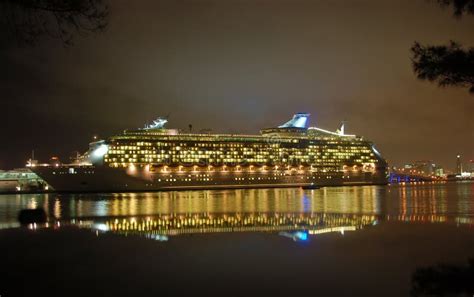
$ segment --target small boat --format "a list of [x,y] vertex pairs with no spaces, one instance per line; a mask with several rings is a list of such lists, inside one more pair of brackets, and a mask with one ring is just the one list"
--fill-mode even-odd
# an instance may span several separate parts
[[313,183],[312,184],[303,186],[300,188],[305,189],[320,189],[320,186],[318,186]]

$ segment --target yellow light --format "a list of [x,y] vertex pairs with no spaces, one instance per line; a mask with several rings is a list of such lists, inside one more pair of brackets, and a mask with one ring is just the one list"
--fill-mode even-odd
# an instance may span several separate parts
[[128,172],[133,174],[136,173],[136,166],[132,163],[130,163],[128,167]]

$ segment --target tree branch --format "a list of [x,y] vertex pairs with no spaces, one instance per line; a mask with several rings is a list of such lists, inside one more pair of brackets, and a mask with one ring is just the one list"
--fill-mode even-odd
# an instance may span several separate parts
[[418,79],[437,82],[439,86],[457,86],[470,88],[471,93],[474,91],[474,48],[463,49],[458,43],[451,41],[449,45],[445,46],[423,46],[417,42],[411,47],[413,69]]

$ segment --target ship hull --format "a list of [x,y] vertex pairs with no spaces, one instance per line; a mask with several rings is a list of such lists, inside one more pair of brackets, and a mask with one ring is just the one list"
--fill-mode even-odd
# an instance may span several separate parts
[[43,179],[57,192],[133,192],[179,190],[221,189],[244,188],[302,187],[314,186],[316,187],[329,186],[381,185],[388,184],[384,172],[362,172],[346,174],[341,172],[335,173],[313,173],[300,174],[296,172],[232,172],[194,172],[152,173],[141,170],[133,170],[118,168],[111,168],[104,166],[95,167],[38,167],[31,169]]

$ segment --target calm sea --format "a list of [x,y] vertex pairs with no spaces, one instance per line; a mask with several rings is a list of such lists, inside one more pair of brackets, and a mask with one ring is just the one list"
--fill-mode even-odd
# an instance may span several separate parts
[[69,194],[38,194],[0,195],[0,226],[16,225],[18,213],[21,209],[42,207],[47,211],[51,219],[67,222],[73,220],[86,219],[90,221],[102,221],[112,218],[145,218],[194,217],[230,215],[274,217],[274,215],[299,214],[303,216],[320,215],[374,215],[379,222],[387,220],[398,220],[408,222],[440,222],[462,224],[474,224],[474,183],[438,183],[400,186],[327,187],[315,190],[303,190],[298,188],[195,191],[182,191],[143,193]]
[[[413,185],[345,187],[330,187],[313,190],[304,190],[297,188],[158,192],[152,193],[0,195],[0,254],[4,255],[2,265],[9,274],[0,279],[11,285],[19,280],[26,282],[23,287],[10,287],[6,292],[29,294],[39,291],[55,289],[51,294],[128,296],[149,295],[249,295],[398,296],[406,296],[431,285],[413,281],[417,269],[434,266],[440,263],[464,267],[474,255],[474,183],[428,183]],[[50,219],[46,227],[30,226],[20,229],[16,218],[20,209],[44,207]],[[38,276],[34,278],[20,277],[25,274]],[[38,275],[39,271],[46,272],[44,276]]]

